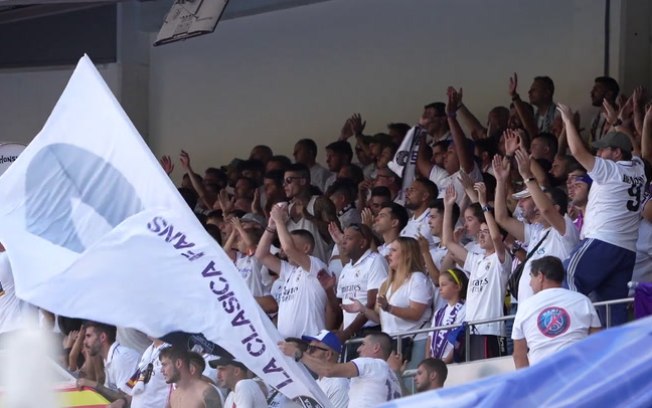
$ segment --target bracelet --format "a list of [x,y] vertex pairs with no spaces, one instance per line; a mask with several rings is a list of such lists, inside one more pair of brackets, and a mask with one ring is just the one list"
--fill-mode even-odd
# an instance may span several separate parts
[[276,233],[276,229],[272,228],[268,226],[268,227],[265,228],[266,231],[272,233]]
[[488,205],[482,205],[481,207],[483,212],[491,212],[492,210],[492,208]]
[[296,362],[299,362],[303,356],[303,351],[299,349],[297,349],[297,351],[295,353],[294,358]]
[[532,182],[537,180],[535,179],[537,178],[531,177],[526,179],[525,178],[524,183],[527,183]]

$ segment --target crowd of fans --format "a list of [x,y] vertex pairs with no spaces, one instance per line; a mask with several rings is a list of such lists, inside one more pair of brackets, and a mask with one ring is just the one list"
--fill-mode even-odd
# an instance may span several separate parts
[[[553,99],[555,88],[550,77],[535,77],[528,91],[529,104],[520,98],[516,73],[508,84],[509,106],[495,106],[484,124],[464,105],[461,89],[448,88],[444,101],[425,105],[416,125],[390,123],[386,133],[364,134],[366,122],[356,113],[346,120],[335,140],[325,146],[326,168],[317,162],[319,147],[311,138],[296,141],[292,158],[275,154],[270,146],[255,145],[248,158],[198,173],[184,150],[176,161],[165,155],[160,162],[169,175],[180,165],[184,173],[179,192],[232,261],[260,306],[286,340],[280,346],[283,352],[306,365],[335,407],[371,407],[406,394],[400,371],[414,367],[417,392],[444,386],[448,363],[511,355],[518,369],[537,362],[606,325],[604,309],[595,309],[591,302],[626,298],[629,281],[652,281],[652,207],[649,203],[649,163],[652,159],[652,110],[645,90],[637,87],[629,98],[622,95],[614,78],[598,77],[589,95],[596,112],[589,129],[579,129],[579,116]],[[130,332],[110,327],[89,321],[66,332],[66,366],[84,373],[79,385],[92,387],[114,401],[112,406],[188,406],[195,401],[226,407],[297,406],[277,391],[256,380],[235,355],[212,357],[169,347],[157,338],[139,346],[142,357],[124,346],[137,343]],[[627,307],[618,304],[611,309],[611,324],[627,322]],[[465,350],[464,329],[470,333],[470,350]],[[516,313],[513,326],[499,319]],[[402,335],[400,353],[396,352],[395,336]],[[424,328],[438,328],[428,333],[409,333]],[[445,327],[466,323],[461,330]]]

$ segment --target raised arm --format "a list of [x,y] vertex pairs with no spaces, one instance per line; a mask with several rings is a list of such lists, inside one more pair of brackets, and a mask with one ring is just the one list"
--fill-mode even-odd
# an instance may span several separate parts
[[573,115],[571,109],[567,106],[559,103],[557,109],[561,113],[566,133],[568,145],[572,155],[588,172],[592,171],[595,164],[595,158],[591,153],[584,145],[580,136],[573,122]]
[[506,183],[509,181],[511,166],[508,160],[496,155],[493,159],[493,164],[494,174],[497,181],[494,204],[495,208],[495,218],[499,225],[501,226],[519,241],[524,241],[525,232],[523,223],[510,216],[508,212],[506,200]]
[[464,172],[469,173],[473,170],[474,164],[472,153],[467,150],[465,141],[466,137],[456,117],[456,113],[458,105],[459,94],[454,88],[450,87],[448,89],[448,102],[446,106],[446,112],[448,119],[449,128],[453,137],[453,142],[461,168]]
[[[432,149],[427,143],[425,139],[425,131],[421,132],[420,129],[416,129],[414,137],[419,137],[419,143],[417,153],[417,161],[416,165],[418,173],[425,178],[429,178],[432,169],[434,165],[431,163]],[[424,135],[421,136],[422,132]]]
[[278,258],[271,254],[270,250],[276,228],[275,222],[271,218],[259,242],[254,256],[266,267],[271,270],[280,273],[281,262]]
[[421,254],[425,264],[426,268],[431,279],[434,285],[438,287],[439,285],[439,278],[440,272],[433,260],[430,250],[429,244],[427,239],[423,236],[420,233],[417,238]]
[[519,172],[522,176],[536,206],[545,220],[563,236],[566,234],[566,223],[564,218],[548,195],[541,190],[539,183],[532,179],[531,164],[530,158],[524,150],[519,149],[515,154]]
[[525,130],[528,134],[530,140],[535,137],[539,133],[537,124],[533,115],[529,110],[525,108],[525,103],[521,100],[517,91],[518,81],[517,73],[514,73],[513,77],[510,77],[509,86],[508,91],[517,113]]
[[301,251],[295,246],[291,236],[287,228],[286,223],[289,216],[287,211],[287,207],[276,205],[272,208],[270,216],[275,222],[278,235],[282,248],[290,261],[296,264],[309,273],[311,265],[311,261],[309,256]]
[[191,166],[189,154],[186,151],[182,150],[179,158],[180,162],[188,174],[192,185],[205,208],[212,208],[212,204],[205,200],[206,191],[199,177],[193,170]]
[[[502,235],[491,211],[484,210],[484,213],[486,222],[490,232],[490,235],[494,245],[495,251],[501,263],[505,261],[506,250]],[[475,183],[475,188],[478,193],[479,204],[484,208],[487,208],[486,187],[483,182]]]
[[445,194],[444,203],[445,206],[442,233],[442,241],[444,245],[453,256],[460,262],[465,262],[468,252],[463,246],[453,240],[453,217],[452,213],[453,204],[455,204],[457,196],[456,192],[452,184],[447,187]]
[[463,91],[461,87],[458,93],[458,103],[459,103],[457,112],[460,116],[460,118],[471,130],[471,137],[475,140],[482,139],[488,137],[486,128],[482,124],[475,116],[466,106],[462,101]]
[[643,122],[643,130],[641,140],[641,150],[642,158],[652,162],[652,104],[648,105]]

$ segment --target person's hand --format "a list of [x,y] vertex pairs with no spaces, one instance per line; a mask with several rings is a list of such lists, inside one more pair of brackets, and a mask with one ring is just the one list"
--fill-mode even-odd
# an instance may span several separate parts
[[605,118],[608,124],[612,125],[613,124],[617,121],[618,115],[618,114],[614,108],[606,99],[604,99],[602,104],[603,108],[603,115]]
[[323,289],[327,292],[336,286],[337,280],[335,274],[332,274],[323,269],[317,273],[317,278],[321,285]]
[[296,344],[291,342],[280,341],[277,344],[282,353],[286,355],[294,358],[298,350],[299,350]]
[[509,160],[498,155],[495,155],[492,161],[492,165],[494,172],[495,177],[498,181],[502,183],[506,182],[510,175],[511,167]]
[[366,309],[366,306],[362,304],[359,300],[355,299],[348,299],[352,302],[351,303],[345,304],[344,303],[341,305],[342,309],[348,313],[364,313]]
[[647,90],[645,87],[639,86],[637,87],[636,87],[633,93],[633,108],[639,112],[644,105],[647,99]]
[[365,208],[361,211],[361,215],[362,223],[370,227],[370,228],[373,226],[374,218],[373,214],[370,208]]
[[451,206],[456,203],[457,197],[457,193],[452,183],[447,188],[445,192],[444,201],[445,206]]
[[461,100],[457,91],[452,87],[448,87],[447,94],[448,98],[448,102],[446,105],[446,112],[448,116],[454,116],[459,107]]
[[430,246],[428,241],[423,235],[419,234],[417,236],[417,240],[421,253],[425,253],[429,252],[429,248]]
[[182,167],[188,171],[190,171],[191,167],[189,154],[185,151],[181,150],[179,158],[180,164],[181,162]]
[[618,115],[618,117],[622,122],[631,118],[633,114],[634,104],[635,93],[633,93],[628,99],[625,104],[623,104],[619,110]]
[[351,119],[347,118],[341,129],[340,134],[338,140],[343,141],[353,136],[353,132],[351,124]]
[[263,214],[261,202],[260,191],[257,187],[254,191],[253,199],[251,205],[251,212],[255,214]]
[[228,193],[225,189],[221,189],[218,194],[217,201],[219,204],[220,209],[223,211],[223,214],[230,212],[233,208],[235,200],[229,198]]
[[526,180],[532,177],[530,157],[525,150],[521,148],[515,152],[515,157],[517,164],[519,173],[520,173],[524,180]]
[[287,209],[287,206],[282,205],[278,205],[281,203],[278,203],[271,207],[270,217],[274,220],[277,225],[280,224],[285,224],[289,216]]
[[356,136],[358,136],[362,135],[364,130],[366,126],[366,121],[363,121],[360,114],[358,113],[352,115],[352,116],[349,120],[352,133]]
[[233,230],[237,232],[241,237],[244,235],[244,229],[239,218],[234,216],[229,221],[233,227]]
[[459,177],[458,178],[465,190],[473,189],[474,184],[472,180],[469,175],[465,172],[464,171],[460,171],[459,173]]
[[509,78],[509,83],[508,90],[509,96],[513,98],[513,97],[517,95],[518,78],[516,72],[514,72],[513,76]]
[[484,182],[476,182],[474,186],[474,190],[477,192],[478,196],[478,201],[481,206],[485,206],[487,205],[486,192],[486,186]]
[[624,105],[627,103],[628,97],[623,93],[621,93],[617,96],[616,100],[616,104],[619,109]]
[[387,361],[388,364],[392,370],[400,376],[406,370],[407,366],[407,359],[404,360],[402,354],[395,351],[392,351]]
[[389,304],[389,303],[385,296],[380,294],[378,295],[377,296],[376,303],[377,303],[380,309],[385,310],[388,308]]
[[90,380],[86,378],[80,378],[76,380],[76,384],[77,388],[81,390],[85,387],[91,388],[94,389],[96,388],[98,383],[94,381]]
[[364,197],[366,198],[368,191],[372,188],[374,181],[371,179],[366,179],[359,183],[358,188],[359,195]]
[[644,118],[644,124],[652,125],[652,103],[651,103],[646,106],[646,110]]
[[503,132],[504,137],[505,149],[507,156],[513,156],[514,152],[521,146],[521,139],[520,134],[516,131],[512,129],[508,129]]
[[460,227],[456,229],[455,229],[453,233],[453,242],[459,243],[462,239],[464,236],[465,232],[465,228],[464,227]]
[[[557,105],[557,109],[560,113],[563,120],[565,124],[572,124],[573,122],[573,113],[569,106],[559,103]],[[604,103],[603,101],[603,105],[604,107]]]
[[72,348],[75,342],[79,335],[79,330],[71,330],[68,335],[64,337],[63,344],[63,348],[66,349]]
[[334,243],[339,245],[341,242],[343,237],[343,233],[336,222],[333,221],[328,224],[328,230],[331,237]]
[[160,160],[160,163],[162,167],[168,176],[172,173],[174,169],[174,165],[169,155],[163,155]]

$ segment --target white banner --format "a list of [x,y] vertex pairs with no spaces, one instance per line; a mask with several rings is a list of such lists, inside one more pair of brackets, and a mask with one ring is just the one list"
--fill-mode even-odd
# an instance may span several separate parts
[[234,355],[265,381],[291,398],[299,398],[307,407],[330,406],[328,400],[306,371],[280,352],[275,344],[281,339],[276,329],[258,306],[234,265],[197,220],[134,127],[87,56],[81,60],[43,129],[0,179],[0,240],[7,249],[14,275],[17,295],[24,300],[61,315],[85,318],[137,329],[157,338],[174,331],[202,334]]
[[0,175],[2,175],[17,158],[20,153],[25,149],[24,145],[16,143],[8,143],[0,142]]

